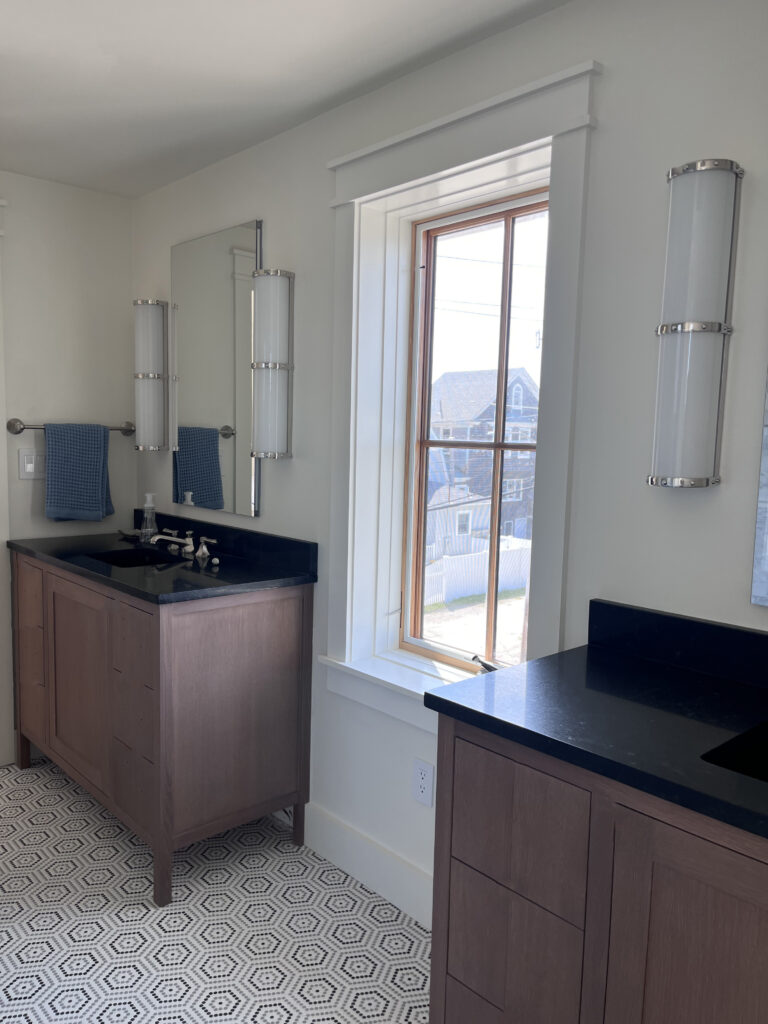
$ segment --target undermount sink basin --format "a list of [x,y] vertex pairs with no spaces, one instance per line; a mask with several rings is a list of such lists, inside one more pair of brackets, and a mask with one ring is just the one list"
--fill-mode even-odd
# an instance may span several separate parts
[[179,561],[168,553],[167,549],[142,547],[141,548],[123,549],[93,553],[90,557],[96,560],[118,567],[134,567],[158,565]]
[[768,722],[764,722],[701,755],[703,760],[753,778],[768,782]]

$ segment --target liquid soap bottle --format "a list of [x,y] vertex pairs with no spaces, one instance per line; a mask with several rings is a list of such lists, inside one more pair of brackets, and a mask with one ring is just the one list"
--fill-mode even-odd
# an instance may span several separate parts
[[151,539],[157,532],[157,527],[154,503],[154,493],[145,493],[144,511],[140,531],[140,543],[149,543]]

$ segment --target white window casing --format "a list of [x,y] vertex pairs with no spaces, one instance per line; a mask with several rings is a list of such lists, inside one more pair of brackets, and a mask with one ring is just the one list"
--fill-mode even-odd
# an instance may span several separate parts
[[527,651],[533,658],[561,649],[572,449],[571,430],[578,331],[579,291],[593,79],[601,67],[588,62],[332,162],[336,183],[335,211],[334,380],[332,438],[328,646],[318,659],[326,667],[328,688],[433,732],[435,716],[421,705],[422,691],[463,675],[462,671],[399,650],[410,318],[412,222],[534,188],[549,186],[549,234],[544,325]]

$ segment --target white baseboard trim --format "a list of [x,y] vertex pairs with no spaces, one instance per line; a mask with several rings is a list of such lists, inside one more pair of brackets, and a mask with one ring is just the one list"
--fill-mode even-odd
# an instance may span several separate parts
[[414,918],[424,927],[431,928],[432,897],[432,874],[338,817],[316,803],[309,803],[306,808],[305,836],[306,845]]

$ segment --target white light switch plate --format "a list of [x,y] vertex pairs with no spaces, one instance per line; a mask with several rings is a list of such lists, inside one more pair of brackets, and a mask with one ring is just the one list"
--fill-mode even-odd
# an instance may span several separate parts
[[19,449],[18,454],[18,471],[19,479],[45,479],[45,453],[35,449]]

